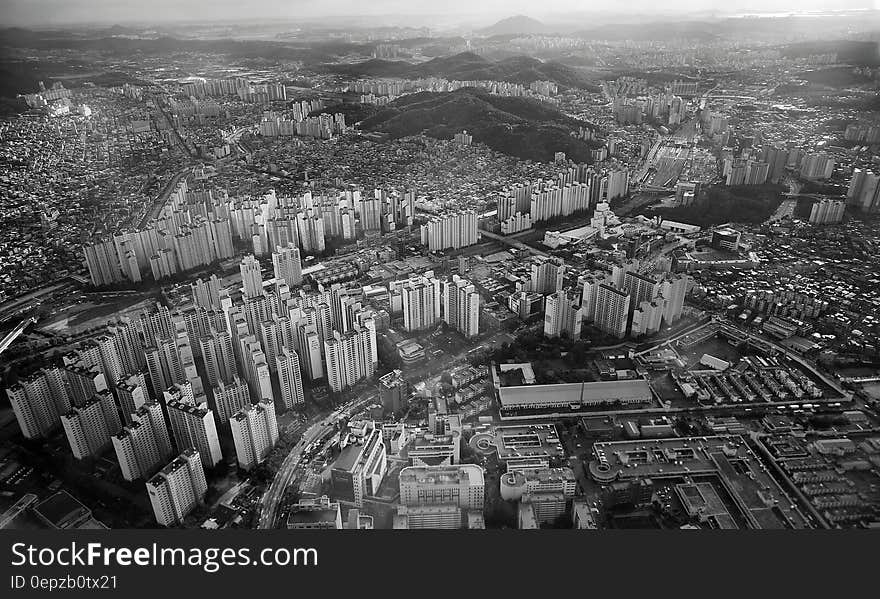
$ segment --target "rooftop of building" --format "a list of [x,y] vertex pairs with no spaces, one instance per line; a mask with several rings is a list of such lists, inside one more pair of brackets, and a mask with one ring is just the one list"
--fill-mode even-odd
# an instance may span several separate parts
[[67,492],[62,490],[57,492],[34,507],[35,514],[55,528],[64,529],[72,527],[91,517],[91,511],[82,503]]
[[483,467],[472,464],[462,464],[453,466],[410,466],[401,470],[399,476],[400,484],[439,485],[459,485],[478,486],[482,487],[485,483]]
[[513,407],[523,404],[535,404],[562,405],[570,403],[588,404],[595,403],[612,403],[616,401],[639,401],[650,402],[652,398],[652,393],[648,382],[642,379],[603,381],[576,383],[565,383],[541,385],[526,385],[510,387],[501,387],[498,391],[502,407]]
[[340,513],[339,503],[327,501],[323,501],[327,497],[323,497],[316,500],[307,501],[303,501],[291,507],[287,521],[288,525],[295,525],[299,524],[310,525],[321,523],[335,523]]
[[555,456],[562,455],[564,451],[560,441],[557,429],[554,424],[536,424],[532,425],[504,426],[495,428],[495,445],[500,459],[505,460],[513,458],[519,458],[541,456]]

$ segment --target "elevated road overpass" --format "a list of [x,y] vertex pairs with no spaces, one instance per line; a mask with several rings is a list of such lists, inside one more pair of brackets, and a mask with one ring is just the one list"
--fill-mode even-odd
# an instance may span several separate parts
[[528,245],[515,239],[510,238],[483,230],[479,230],[480,235],[504,245],[507,245],[518,249],[527,251],[535,255],[545,256],[549,256],[548,253]]

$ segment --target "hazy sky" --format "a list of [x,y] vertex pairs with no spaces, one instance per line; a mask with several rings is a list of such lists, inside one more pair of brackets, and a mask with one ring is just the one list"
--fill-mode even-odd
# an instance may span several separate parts
[[0,23],[7,25],[45,26],[68,23],[92,23],[159,22],[182,20],[206,21],[246,19],[291,19],[338,15],[350,16],[398,14],[404,15],[450,13],[488,18],[524,14],[540,19],[550,17],[555,13],[596,11],[611,12],[656,13],[662,10],[703,12],[716,9],[724,12],[739,11],[805,11],[823,9],[868,8],[880,9],[880,0],[664,0],[628,0],[624,2],[609,2],[605,0],[546,0],[539,2],[531,0],[186,0],[0,0]]

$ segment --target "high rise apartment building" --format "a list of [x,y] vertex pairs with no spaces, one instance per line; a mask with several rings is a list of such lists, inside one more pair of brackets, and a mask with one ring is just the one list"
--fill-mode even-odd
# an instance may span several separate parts
[[423,275],[416,276],[392,286],[392,293],[400,293],[405,330],[411,332],[425,329],[433,326],[441,319],[441,284],[439,280],[433,277],[433,272],[429,271]]
[[302,382],[300,361],[297,352],[292,349],[283,348],[281,352],[276,358],[278,379],[281,391],[281,398],[286,409],[290,409],[299,406],[303,406],[305,402]]
[[68,399],[52,392],[45,370],[23,378],[5,390],[9,399],[21,431],[26,439],[36,439],[45,438],[57,428],[61,422],[60,416],[70,410],[70,403]]
[[302,264],[299,250],[292,242],[284,246],[276,246],[272,256],[275,277],[277,282],[283,281],[290,287],[301,285],[302,281]]
[[623,339],[626,335],[630,300],[630,296],[624,291],[611,285],[603,283],[597,288],[596,305],[594,323],[598,329],[614,337]]
[[548,337],[557,337],[564,335],[575,340],[580,339],[582,324],[584,317],[579,298],[570,294],[564,290],[560,290],[546,297],[545,302],[544,329],[544,335]]
[[376,335],[375,328],[371,320],[367,326],[355,325],[352,330],[345,333],[333,331],[333,337],[324,342],[328,384],[332,390],[338,392],[351,387],[361,380],[372,376],[376,367],[375,355],[376,341]]
[[221,426],[227,425],[231,416],[238,411],[251,404],[250,395],[246,382],[236,375],[228,383],[220,382],[213,389],[214,400],[216,411],[217,424]]
[[205,405],[197,406],[174,400],[166,402],[166,407],[174,439],[178,447],[194,447],[200,455],[202,464],[207,468],[212,468],[218,464],[222,458],[221,448],[212,410],[208,409]]
[[121,429],[121,423],[115,401],[109,391],[104,391],[94,395],[91,399],[80,406],[73,407],[71,411],[61,417],[61,422],[74,457],[78,459],[97,456],[111,445],[111,436],[116,434]]
[[480,303],[480,296],[475,287],[471,282],[457,275],[453,275],[452,279],[442,283],[442,317],[445,322],[468,338],[476,337],[479,333]]
[[205,476],[199,453],[194,448],[188,448],[147,481],[146,486],[157,523],[163,526],[170,526],[182,522],[195,507],[203,502],[207,489]]
[[248,405],[232,415],[229,422],[234,442],[238,465],[244,470],[251,470],[268,456],[278,440],[278,426],[273,402],[267,399],[263,399],[255,405]]
[[457,249],[476,244],[478,240],[477,219],[476,212],[470,210],[466,211],[448,213],[431,217],[426,224],[422,225],[420,231],[422,245],[427,246],[430,252],[435,252],[450,249]]

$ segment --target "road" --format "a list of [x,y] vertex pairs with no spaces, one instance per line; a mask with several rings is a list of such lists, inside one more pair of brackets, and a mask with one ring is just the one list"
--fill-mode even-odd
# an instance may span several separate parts
[[149,220],[157,218],[168,199],[170,195],[176,188],[179,182],[192,170],[192,166],[188,165],[179,170],[167,183],[150,210],[145,213],[139,227],[144,228]]
[[378,392],[374,391],[367,395],[351,401],[336,409],[332,414],[315,418],[312,423],[291,451],[285,458],[278,472],[261,500],[262,507],[257,529],[275,529],[278,509],[285,492],[294,479],[298,467],[302,458],[303,450],[312,443],[333,430],[333,426],[324,424],[328,422],[333,422],[340,416],[348,418],[363,406],[375,400]]
[[10,299],[0,305],[0,319],[10,318],[16,314],[21,314],[33,308],[34,304],[50,300],[57,293],[67,290],[72,287],[72,283],[69,279],[65,278],[61,282],[34,290]]
[[535,255],[548,256],[548,253],[511,238],[488,232],[484,230],[480,230],[479,232],[481,236],[498,242],[505,245],[508,245],[521,250],[525,250]]
[[695,242],[693,240],[686,238],[682,239],[677,239],[674,241],[665,245],[647,260],[645,264],[649,264],[653,266],[656,266],[660,259],[680,248],[687,246]]
[[4,529],[19,515],[37,501],[38,497],[34,494],[28,493],[22,497],[12,506],[0,516],[0,529]]
[[37,322],[36,318],[31,317],[26,319],[21,322],[7,335],[0,342],[0,355],[25,331],[28,326]]
[[[334,429],[332,425],[339,416],[347,418],[354,414],[362,407],[377,399],[378,393],[374,390],[365,395],[340,406],[333,413],[312,419],[311,424],[285,458],[261,501],[262,507],[257,529],[272,529],[276,527],[279,506],[286,490],[294,480],[305,449],[317,440],[330,433]],[[406,377],[411,383],[415,379],[428,378],[439,370],[447,369],[464,358],[469,350],[463,350],[457,354],[450,356],[448,360],[427,365],[413,372],[408,372]],[[481,345],[487,346],[515,340],[510,334],[504,331],[498,331],[483,341]],[[330,421],[330,425],[323,424]]]

